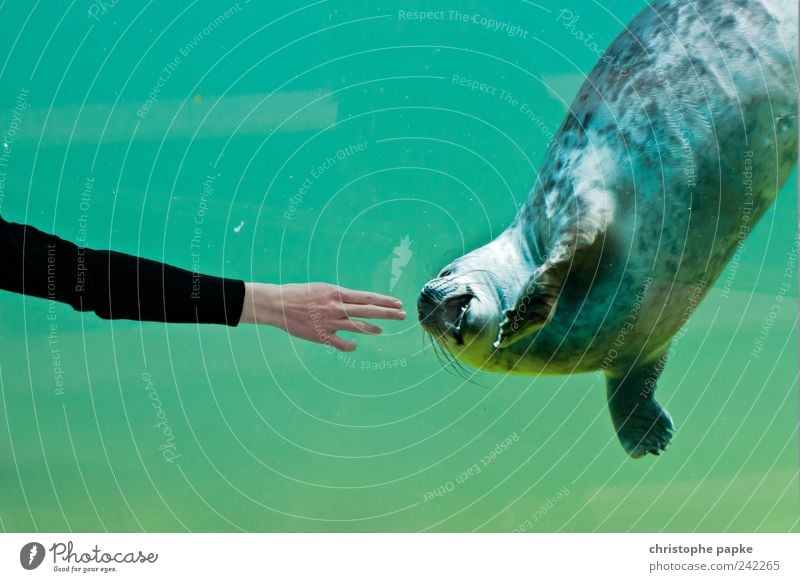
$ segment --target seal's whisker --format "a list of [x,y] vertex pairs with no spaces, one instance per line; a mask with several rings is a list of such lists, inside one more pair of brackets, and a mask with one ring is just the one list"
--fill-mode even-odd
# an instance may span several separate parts
[[445,351],[438,342],[433,342],[434,352],[440,364],[449,374],[449,367],[452,362]]
[[473,379],[475,372],[467,369],[465,365],[455,357],[451,355],[453,364],[456,370],[460,371],[459,375],[467,382],[474,385],[485,389],[486,387],[481,385]]
[[452,356],[443,349],[439,342],[428,333],[424,332],[428,338],[439,363],[445,368],[452,363]]
[[469,380],[466,376],[461,363],[456,359],[447,351],[441,345],[437,344],[437,349],[448,363],[443,366],[449,373],[452,372],[464,380],[469,381]]
[[433,341],[434,350],[437,354],[437,358],[445,369],[449,368],[465,381],[485,389],[486,387],[480,384],[473,379],[475,372],[469,369],[459,360],[452,354],[442,346],[437,341]]
[[422,345],[422,351],[424,351],[427,349],[427,345],[426,340],[432,341],[429,336],[425,331],[424,328],[421,328],[421,332],[422,336],[421,335]]

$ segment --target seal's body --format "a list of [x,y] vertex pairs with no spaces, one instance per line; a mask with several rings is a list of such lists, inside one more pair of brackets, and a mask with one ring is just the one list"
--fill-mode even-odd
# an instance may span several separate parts
[[605,369],[612,419],[623,446],[634,457],[662,451],[669,442],[673,423],[652,396],[671,340],[719,275],[739,244],[765,212],[795,165],[797,154],[797,6],[790,0],[708,0],[693,2],[655,0],[615,40],[585,82],[548,151],[532,191],[512,224],[494,241],[458,259],[424,287],[419,300],[420,321],[455,357],[484,370],[530,374],[562,374]]

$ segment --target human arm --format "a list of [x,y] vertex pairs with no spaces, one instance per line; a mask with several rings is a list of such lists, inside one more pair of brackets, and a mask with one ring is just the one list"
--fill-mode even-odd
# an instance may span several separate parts
[[302,339],[331,346],[344,351],[355,350],[355,343],[336,336],[337,331],[377,334],[382,331],[378,326],[350,318],[359,317],[401,320],[406,317],[399,300],[382,295],[346,289],[321,283],[273,285],[199,274],[163,263],[113,251],[101,251],[81,247],[28,225],[6,222],[0,215],[0,248],[4,261],[0,274],[0,289],[67,303],[78,311],[93,311],[102,318],[183,323],[212,323],[236,326],[241,322],[272,325]]
[[298,338],[331,346],[342,351],[353,351],[356,346],[355,342],[346,340],[336,335],[337,330],[369,334],[381,334],[381,328],[368,322],[352,319],[353,317],[379,319],[402,320],[406,315],[398,299],[374,293],[353,290],[322,283],[273,285],[261,283],[245,283],[244,305],[240,321],[244,323],[266,324],[277,327]]
[[79,311],[93,311],[103,319],[125,319],[179,323],[203,323],[237,325],[241,314],[244,298],[244,281],[200,274],[163,263],[114,251],[87,249],[27,225],[7,222],[0,216],[0,250],[4,259],[0,274],[0,289],[67,303]]

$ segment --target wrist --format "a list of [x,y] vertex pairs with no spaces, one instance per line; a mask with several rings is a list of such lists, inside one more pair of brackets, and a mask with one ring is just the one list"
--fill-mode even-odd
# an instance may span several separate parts
[[279,327],[282,320],[280,290],[278,285],[250,282],[246,282],[243,308],[240,323],[264,324]]

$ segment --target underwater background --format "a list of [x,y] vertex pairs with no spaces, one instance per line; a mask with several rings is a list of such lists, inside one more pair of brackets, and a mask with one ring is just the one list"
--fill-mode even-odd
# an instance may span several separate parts
[[[675,352],[660,381],[659,396],[678,429],[666,454],[633,461],[622,451],[609,421],[602,375],[528,377],[458,371],[439,362],[414,315],[420,286],[449,261],[495,237],[509,224],[529,190],[548,142],[597,57],[646,2],[465,1],[137,2],[113,1],[0,5],[0,132],[5,138],[0,165],[0,212],[7,221],[24,222],[83,245],[132,253],[210,274],[267,282],[323,281],[398,296],[410,314],[405,322],[382,322],[382,337],[358,337],[358,350],[346,355],[290,337],[277,329],[107,321],[64,305],[0,291],[0,531],[799,531],[798,475],[797,236],[796,172],[673,344]],[[423,21],[409,14],[420,9],[437,12]]]

